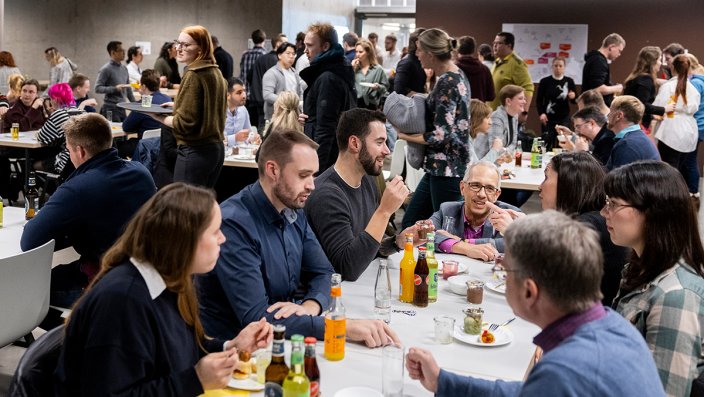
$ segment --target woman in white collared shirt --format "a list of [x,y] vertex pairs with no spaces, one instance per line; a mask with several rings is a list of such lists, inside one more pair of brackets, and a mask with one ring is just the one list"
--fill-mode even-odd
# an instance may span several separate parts
[[295,93],[301,102],[303,98],[303,92],[305,88],[305,84],[298,75],[293,67],[296,55],[296,47],[291,43],[285,42],[276,49],[278,59],[278,63],[267,71],[264,75],[262,81],[262,91],[264,102],[265,120],[271,120],[272,118],[275,102],[279,93],[285,91],[289,91]]

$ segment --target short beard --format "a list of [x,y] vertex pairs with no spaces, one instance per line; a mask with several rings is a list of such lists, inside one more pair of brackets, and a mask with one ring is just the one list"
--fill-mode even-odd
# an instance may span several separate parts
[[361,164],[367,175],[375,176],[379,176],[382,170],[382,166],[377,167],[376,163],[376,159],[372,157],[367,149],[366,145],[363,144],[359,156],[359,160]]

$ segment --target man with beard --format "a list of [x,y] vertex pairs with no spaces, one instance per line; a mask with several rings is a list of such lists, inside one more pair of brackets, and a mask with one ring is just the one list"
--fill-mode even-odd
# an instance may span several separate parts
[[[461,201],[443,203],[438,211],[434,213],[431,219],[437,230],[445,226],[447,230],[439,230],[436,234],[436,247],[439,252],[463,254],[469,257],[486,261],[494,259],[498,252],[504,252],[504,243],[500,232],[494,229],[490,222],[489,217],[491,210],[487,203],[493,203],[500,208],[517,212],[521,212],[518,208],[497,200],[501,193],[500,184],[500,173],[493,163],[486,161],[479,161],[468,165],[466,173],[460,184],[460,190],[465,200]],[[445,217],[452,217],[452,223],[443,226]]]
[[[344,281],[355,281],[378,254],[389,219],[401,206],[409,192],[401,177],[397,176],[389,182],[381,197],[374,177],[381,175],[384,158],[391,153],[386,144],[387,139],[384,113],[358,108],[344,112],[341,116],[336,133],[339,155],[334,165],[322,173],[316,180],[316,189],[306,204],[305,213],[311,226],[336,272],[340,273]],[[387,246],[393,247],[394,238],[384,239]]]
[[[317,144],[298,131],[273,131],[261,146],[258,162],[259,180],[221,204],[223,219],[221,229],[227,240],[220,248],[220,257],[214,270],[197,278],[201,319],[207,335],[218,338],[232,339],[247,324],[265,317],[271,323],[285,325],[287,336],[295,334],[311,335],[322,341],[324,336],[324,317],[319,315],[329,306],[332,267],[304,216],[303,207],[314,188],[314,174],[318,169]],[[369,348],[387,344],[390,339],[399,344],[397,335],[380,320],[347,320],[346,338],[351,341],[363,341]]]

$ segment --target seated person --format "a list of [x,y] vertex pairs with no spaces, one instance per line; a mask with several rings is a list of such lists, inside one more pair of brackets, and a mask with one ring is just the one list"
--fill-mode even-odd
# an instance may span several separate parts
[[[436,230],[436,247],[439,252],[456,253],[485,261],[493,260],[498,252],[504,252],[504,244],[500,232],[494,228],[490,222],[489,217],[491,210],[487,202],[493,203],[503,209],[509,209],[519,212],[518,208],[497,200],[501,192],[499,171],[492,163],[485,161],[479,161],[468,165],[465,176],[460,183],[460,190],[465,200],[461,201],[443,203],[438,211],[434,213],[431,219]],[[444,217],[453,217],[453,223],[448,226],[448,230],[440,230],[444,225]]]
[[33,157],[36,161],[34,165],[34,169],[60,174],[66,177],[75,169],[69,160],[69,152],[65,144],[64,124],[68,121],[70,116],[83,112],[76,108],[71,89],[67,83],[58,83],[51,86],[47,91],[50,101],[46,102],[43,107],[49,114],[48,118],[37,134],[37,140],[44,145],[54,147],[59,149],[58,154],[55,153],[47,156],[40,157],[35,153]]
[[[230,339],[247,324],[264,316],[273,324],[285,324],[287,335],[300,334],[313,336],[322,341],[324,336],[324,317],[320,314],[329,307],[332,268],[306,219],[303,208],[314,187],[314,174],[318,169],[317,144],[303,134],[293,131],[274,131],[261,146],[258,164],[259,180],[245,188],[221,204],[223,220],[221,228],[226,238],[215,270],[197,277],[201,320],[208,335],[224,339]],[[398,344],[396,334],[383,321],[347,319],[346,336],[349,341],[364,341],[370,347],[381,346],[391,339]]]
[[45,118],[42,109],[43,100],[38,95],[39,85],[38,81],[34,79],[28,79],[23,82],[19,100],[15,101],[14,105],[8,109],[3,118],[2,128],[4,133],[9,131],[13,123],[19,123],[20,131],[31,131],[39,129],[45,123]]
[[224,237],[219,228],[221,220],[219,208],[212,193],[200,188],[183,184],[172,184],[159,192],[138,211],[124,233],[105,255],[100,272],[74,309],[66,325],[65,336],[57,368],[57,396],[105,396],[109,395],[138,396],[197,396],[210,389],[220,389],[227,385],[238,362],[238,350],[251,352],[259,348],[265,348],[272,339],[272,327],[263,320],[249,325],[236,338],[226,341],[208,338],[204,333],[198,314],[192,276],[213,269]]
[[614,99],[610,107],[610,112],[607,118],[608,128],[615,133],[615,142],[606,165],[608,170],[612,170],[621,166],[641,160],[660,160],[660,155],[652,141],[641,128],[640,124],[645,108],[643,104],[635,97],[627,95],[623,95]]
[[591,154],[605,166],[608,160],[615,142],[615,135],[607,126],[607,121],[605,116],[601,111],[599,107],[593,106],[589,106],[578,110],[572,117],[574,127],[577,138],[574,143],[571,138],[572,133],[567,127],[556,125],[556,130],[568,138],[558,142],[563,149],[570,151],[587,151],[591,147]]
[[98,110],[96,110],[97,103],[96,99],[87,97],[90,90],[90,81],[87,76],[76,72],[69,80],[68,83],[73,93],[73,97],[77,107],[85,111],[85,112],[94,113]]
[[430,352],[416,347],[410,349],[406,357],[406,367],[412,379],[418,379],[425,388],[440,397],[469,395],[526,396],[664,396],[655,365],[648,348],[639,332],[618,314],[600,304],[601,259],[599,237],[588,226],[554,210],[521,218],[509,227],[505,235],[506,251],[503,263],[507,271],[506,294],[507,301],[516,315],[542,328],[541,332],[534,337],[534,343],[543,350],[543,356],[530,371],[525,381],[497,381],[457,375],[440,368]]
[[246,140],[251,130],[251,126],[248,112],[245,106],[247,95],[245,90],[243,81],[235,77],[228,78],[228,87],[225,132],[227,146],[237,146],[237,143]]
[[25,225],[21,241],[21,248],[25,251],[38,247],[52,239],[56,241],[56,251],[72,245],[81,258],[74,263],[53,267],[52,272],[50,305],[69,308],[80,295],[98,270],[99,259],[122,232],[124,226],[142,204],[150,198],[156,190],[151,176],[141,164],[121,160],[117,155],[117,150],[112,148],[112,130],[106,119],[97,113],[89,113],[73,117],[66,122],[64,129],[71,160],[76,169],[51,197],[38,214]]
[[[336,271],[341,274],[343,280],[354,281],[365,271],[370,263],[379,253],[389,219],[402,205],[409,192],[401,177],[397,176],[388,184],[380,200],[380,192],[374,179],[381,174],[384,159],[390,152],[386,144],[385,116],[380,112],[361,108],[357,108],[342,113],[337,128],[337,142],[340,153],[334,166],[329,168],[316,178],[316,186],[305,206],[306,216],[323,249]],[[395,243],[393,239],[386,239],[390,246]]]

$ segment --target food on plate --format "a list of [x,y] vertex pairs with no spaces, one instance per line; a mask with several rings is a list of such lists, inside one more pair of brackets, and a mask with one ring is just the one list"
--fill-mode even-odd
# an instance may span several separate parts
[[479,340],[483,343],[490,344],[495,342],[495,337],[493,333],[488,330],[484,330],[481,335]]
[[239,361],[234,371],[233,375],[235,379],[247,379],[252,374],[253,370],[256,371],[256,361],[251,357],[251,353],[248,351],[240,351],[238,355]]

